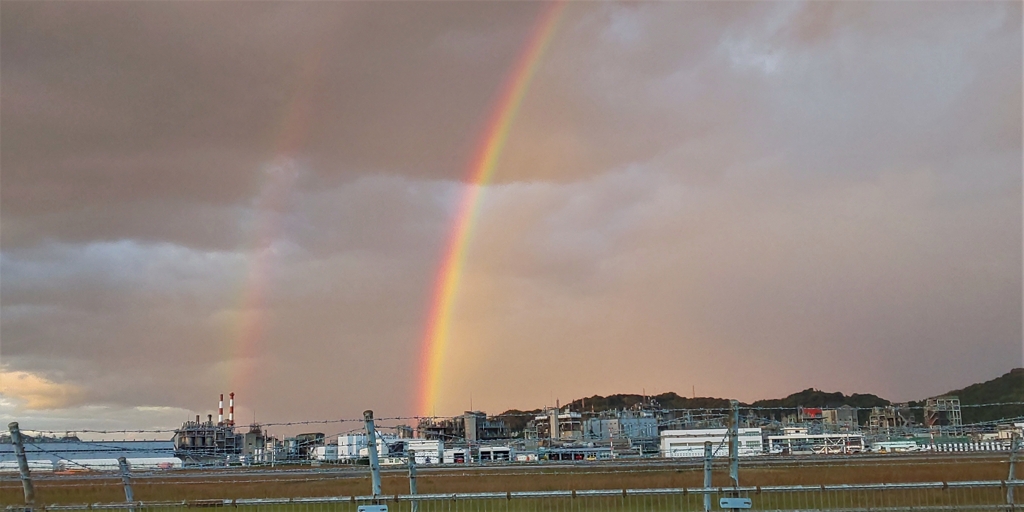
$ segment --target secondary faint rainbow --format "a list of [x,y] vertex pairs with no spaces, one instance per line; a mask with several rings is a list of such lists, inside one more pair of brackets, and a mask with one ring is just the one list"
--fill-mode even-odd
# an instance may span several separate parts
[[226,349],[230,365],[228,378],[230,391],[245,392],[256,370],[261,341],[267,325],[266,300],[272,274],[274,258],[273,243],[281,233],[281,217],[285,212],[289,195],[298,172],[297,158],[305,142],[312,110],[313,91],[320,66],[320,51],[304,56],[301,70],[290,99],[282,111],[281,122],[275,136],[271,158],[263,167],[259,195],[254,198],[252,228],[254,237],[250,247],[252,253],[244,282],[241,287],[233,319],[231,339]]
[[490,182],[514,121],[531,82],[553,37],[566,5],[563,0],[545,5],[531,34],[502,88],[500,95],[493,108],[468,170],[467,183],[461,197],[434,286],[426,331],[421,348],[417,405],[418,415],[432,416],[439,397],[443,365],[450,336],[453,310],[470,240],[478,215],[483,187]]

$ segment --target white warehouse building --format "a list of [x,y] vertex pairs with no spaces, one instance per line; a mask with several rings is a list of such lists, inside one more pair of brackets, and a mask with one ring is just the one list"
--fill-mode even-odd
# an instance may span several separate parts
[[[70,471],[89,470],[114,471],[119,469],[119,457],[125,457],[131,469],[169,469],[182,467],[182,462],[174,453],[174,445],[172,440],[136,441],[83,441],[74,436],[59,439],[37,440],[29,439],[26,443],[25,452],[30,471]],[[0,472],[18,471],[18,464],[12,444],[2,443],[0,447]]]
[[333,444],[319,446],[313,447],[310,453],[313,460],[329,462],[334,462],[339,460],[339,456],[338,445]]
[[[714,457],[728,457],[729,451],[728,429],[724,428],[708,429],[665,430],[660,433],[660,450],[663,457],[683,458],[688,457],[703,458],[706,442],[711,442]],[[754,456],[764,454],[762,430],[758,428],[740,428],[738,441],[739,449],[739,456]]]
[[416,464],[439,464],[443,462],[445,451],[444,441],[438,440],[408,439],[406,445],[406,449],[415,453]]

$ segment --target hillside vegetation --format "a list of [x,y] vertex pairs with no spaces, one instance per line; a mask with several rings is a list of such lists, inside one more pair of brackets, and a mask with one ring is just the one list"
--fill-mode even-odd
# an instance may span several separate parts
[[[655,395],[619,394],[604,396],[596,395],[575,400],[564,405],[575,411],[592,412],[630,408],[642,404],[661,409],[724,409],[729,407],[729,400],[724,398],[703,397],[687,398],[672,392]],[[782,398],[759,400],[749,404],[741,403],[741,408],[750,407],[780,409],[795,409],[800,406],[832,408],[847,405],[858,408],[861,412],[861,422],[865,421],[867,413],[871,408],[891,405],[891,401],[873,394],[858,394],[845,395],[840,392],[828,392],[810,388]],[[954,395],[959,397],[963,406],[998,403],[1024,402],[1024,368],[1017,368],[997,378],[936,396]],[[1024,405],[1004,405],[989,407],[963,407],[962,418],[965,424],[993,421],[1002,419],[1024,417]],[[507,421],[513,431],[521,430],[533,414],[539,414],[542,410],[536,409],[531,411],[510,410],[498,415]],[[923,412],[919,409],[925,405],[925,399],[907,403],[913,408],[917,421],[923,421]]]
[[1005,418],[1024,417],[1024,405],[1011,405],[976,408],[963,406],[967,405],[1018,402],[1024,402],[1024,368],[1017,368],[995,379],[981,383],[973,384],[962,389],[950,391],[944,395],[958,396],[961,402],[962,410],[962,419],[965,424],[994,421]]

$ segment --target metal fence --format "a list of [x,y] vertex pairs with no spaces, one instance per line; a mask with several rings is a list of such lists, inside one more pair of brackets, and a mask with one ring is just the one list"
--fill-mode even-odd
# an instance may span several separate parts
[[[272,469],[242,467],[133,474],[125,455],[116,459],[119,473],[87,472],[83,474],[53,473],[36,477],[41,486],[56,493],[46,497],[48,506],[36,499],[32,474],[17,422],[9,425],[25,505],[11,506],[7,510],[66,511],[107,509],[134,512],[174,512],[194,508],[243,508],[245,512],[549,512],[603,511],[669,512],[731,509],[812,511],[967,510],[1024,510],[1024,481],[1015,476],[1020,436],[1013,437],[1011,449],[998,455],[960,454],[936,454],[896,457],[873,455],[835,455],[824,458],[786,456],[772,457],[745,465],[753,474],[748,483],[788,485],[741,486],[738,407],[733,403],[729,434],[728,487],[715,487],[713,442],[704,441],[704,459],[688,462],[644,460],[596,461],[578,475],[593,477],[585,483],[560,476],[564,463],[521,466],[478,467],[468,472],[490,484],[465,487],[455,480],[454,485],[434,486],[432,491],[462,491],[443,494],[417,494],[416,459],[411,452],[406,461],[410,495],[382,494],[382,474],[393,479],[387,492],[395,491],[395,476],[402,480],[403,469],[382,470],[378,456],[375,426],[371,410],[365,413],[369,467]],[[14,502],[14,481],[0,478],[0,504]],[[112,486],[123,487],[125,502],[66,505],[75,501],[113,501]],[[695,476],[703,469],[703,487],[683,487],[694,480],[666,478],[666,473]],[[422,468],[430,480],[445,475],[463,479],[450,468]],[[370,475],[370,496],[338,496],[363,491],[362,482],[334,480],[357,478],[363,480]],[[144,482],[142,500],[170,498],[178,501],[138,501],[131,482],[136,479]],[[513,477],[525,474],[546,479],[527,486],[516,485]],[[820,485],[792,485],[830,480],[837,483]],[[467,492],[517,489],[511,492]],[[150,492],[161,485],[168,491]],[[213,485],[201,493],[191,491]],[[844,483],[868,481],[891,483]],[[496,480],[504,474],[509,481]],[[267,496],[310,496],[304,498]]]
[[[413,495],[183,501],[179,502],[147,502],[36,506],[33,511],[125,510],[133,512],[183,512],[187,509],[231,507],[239,512],[360,512],[381,510],[374,506],[386,506],[388,512],[664,512],[691,511],[722,510],[722,498],[745,498],[742,508],[766,511],[1008,511],[1024,509],[1014,495],[1024,496],[1024,480],[847,485],[645,489],[512,492],[504,493],[426,494]],[[8,511],[26,509],[20,507],[8,507]]]

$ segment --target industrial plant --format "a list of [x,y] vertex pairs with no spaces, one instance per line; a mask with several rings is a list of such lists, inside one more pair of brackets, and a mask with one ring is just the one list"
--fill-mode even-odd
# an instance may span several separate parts
[[[411,456],[417,464],[474,464],[558,461],[585,461],[638,458],[702,458],[709,442],[714,457],[726,456],[731,422],[729,412],[720,408],[667,409],[647,398],[629,407],[587,411],[581,404],[550,407],[538,411],[490,416],[481,411],[468,411],[457,417],[419,419],[415,425],[378,426],[374,433],[377,453],[383,465],[407,464]],[[1024,422],[1016,420],[965,426],[958,396],[929,398],[923,405],[895,404],[862,409],[845,404],[837,407],[737,408],[736,431],[740,457],[768,457],[778,455],[852,455],[862,453],[1008,451],[1013,437],[1024,435]],[[269,465],[290,463],[307,464],[361,464],[367,460],[370,435],[363,429],[332,436],[316,431],[277,439],[256,423],[241,428],[235,421],[235,394],[230,392],[226,418],[221,394],[215,421],[212,414],[184,421],[168,440],[84,441],[70,433],[62,437],[31,439],[26,449],[32,471],[89,471],[117,469],[119,456],[136,468],[165,469],[200,466]],[[0,439],[0,471],[17,469],[10,440]]]

